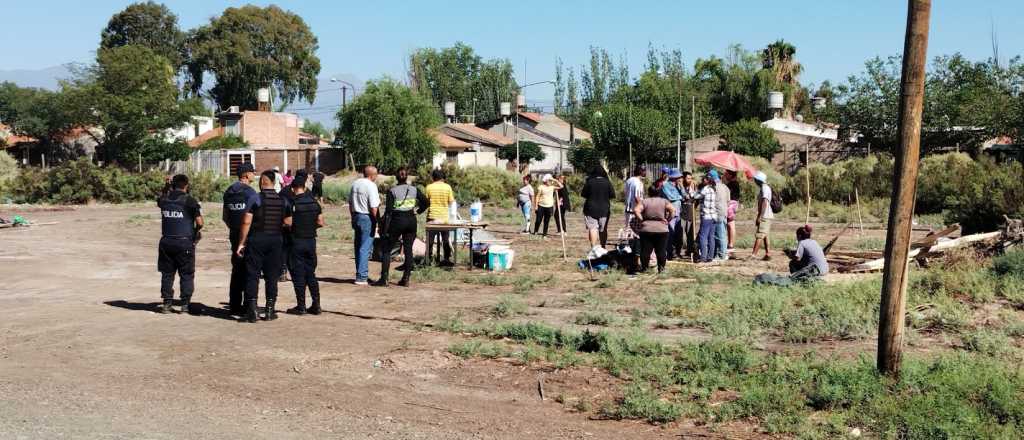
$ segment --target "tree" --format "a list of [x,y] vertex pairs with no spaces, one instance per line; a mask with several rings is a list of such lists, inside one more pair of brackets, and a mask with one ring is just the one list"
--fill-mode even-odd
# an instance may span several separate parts
[[148,162],[180,157],[180,147],[171,142],[150,138],[160,136],[163,130],[179,127],[188,122],[190,116],[179,104],[179,96],[173,68],[167,60],[147,47],[135,44],[102,50],[98,53],[96,65],[87,70],[73,83],[65,87],[71,107],[91,125],[103,127],[103,136],[99,151],[103,160],[125,164],[136,164],[139,153],[145,153],[143,159]]
[[187,54],[185,43],[186,39],[185,35],[178,26],[178,17],[164,5],[149,1],[132,4],[120,12],[112,16],[107,25],[101,33],[100,50],[109,49],[130,45],[139,45],[147,47],[167,59],[176,72],[184,66]]
[[244,148],[249,146],[249,143],[244,140],[240,136],[228,134],[228,135],[214,137],[202,143],[199,147],[199,149],[208,150],[228,150]]
[[[520,162],[520,167],[527,165],[531,162],[538,161],[542,161],[547,157],[539,144],[529,141],[520,141],[518,148],[518,155]],[[511,161],[515,161],[517,157],[517,148],[515,144],[501,147],[498,152],[498,157],[503,160]]]
[[409,58],[409,78],[411,87],[418,93],[428,98],[438,110],[448,101],[455,102],[457,112],[462,115],[470,115],[478,121],[497,119],[500,115],[500,102],[514,102],[519,87],[514,78],[514,70],[510,61],[503,59],[484,60],[468,45],[458,41],[454,46],[440,49],[422,48],[415,51]]
[[658,110],[632,106],[625,104],[612,104],[604,107],[599,111],[587,115],[585,122],[590,127],[595,149],[609,162],[609,167],[618,168],[629,165],[630,149],[635,163],[658,160],[661,150],[675,145],[674,133],[675,119]]
[[779,141],[775,138],[773,130],[762,126],[758,120],[753,118],[741,120],[725,126],[722,132],[722,136],[725,142],[725,148],[742,155],[762,157],[769,160],[782,149]]
[[217,81],[208,94],[220,108],[236,105],[246,109],[256,109],[258,88],[271,87],[276,97],[283,103],[291,103],[301,98],[312,104],[316,96],[320,61],[315,53],[318,48],[318,40],[300,16],[272,5],[264,8],[248,5],[238,8],[227,8],[220,17],[212,18],[209,24],[200,27],[194,31],[189,44],[192,58],[189,63],[189,86],[194,94],[203,90],[204,75],[212,75]]
[[316,121],[312,121],[306,120],[301,130],[303,132],[308,134],[315,135],[322,139],[329,139],[330,133],[324,126],[321,122]]
[[436,139],[429,132],[441,123],[440,116],[429,100],[394,80],[385,78],[367,83],[364,92],[338,114],[339,122],[338,134],[344,143],[344,147],[358,162],[373,164],[384,170],[393,170],[401,166],[414,166],[424,163],[430,163],[437,150]]
[[34,88],[22,88],[11,82],[2,82],[0,86],[0,121],[9,126],[13,134],[34,138],[43,146],[52,146],[57,145],[64,134],[79,123],[76,116],[71,112],[66,104],[66,98],[63,93]]

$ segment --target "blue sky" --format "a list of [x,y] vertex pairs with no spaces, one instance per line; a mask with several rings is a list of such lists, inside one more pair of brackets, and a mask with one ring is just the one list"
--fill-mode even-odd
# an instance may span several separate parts
[[[460,40],[472,45],[483,57],[503,57],[513,61],[519,82],[553,79],[554,59],[561,56],[568,66],[586,63],[590,44],[606,48],[614,55],[627,54],[633,76],[641,70],[649,42],[658,48],[681,49],[688,65],[696,58],[721,53],[733,42],[755,50],[780,37],[795,44],[805,69],[802,82],[817,84],[824,80],[840,81],[860,70],[866,58],[901,52],[906,14],[905,0],[817,1],[665,1],[630,0],[482,2],[374,0],[361,2],[309,0],[298,2],[281,1],[275,3],[302,16],[319,38],[323,77],[343,74],[363,80],[389,75],[404,79],[404,58],[413,49],[426,46],[441,47]],[[0,70],[44,68],[70,62],[87,62],[93,57],[100,31],[110,16],[131,2],[110,0],[58,1],[0,0],[4,26],[0,28],[0,40],[5,41]],[[1024,52],[1024,1],[1020,0],[934,1],[929,56],[959,52],[979,60],[992,54],[990,34],[994,22],[1003,59]],[[201,24],[227,7],[241,5],[245,2],[201,0],[167,1],[185,29]],[[550,101],[551,88],[538,86],[527,91],[531,101]]]

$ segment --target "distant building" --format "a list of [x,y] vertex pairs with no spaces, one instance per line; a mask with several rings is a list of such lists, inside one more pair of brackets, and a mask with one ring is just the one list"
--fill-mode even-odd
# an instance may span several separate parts
[[[533,173],[565,171],[572,171],[572,166],[569,162],[569,150],[574,144],[591,139],[591,134],[575,126],[553,114],[545,114],[530,112],[518,112],[518,136],[520,142],[527,141],[537,143],[545,154],[545,160],[530,163],[528,170]],[[516,117],[504,119],[499,119],[479,124],[480,127],[503,136],[511,137],[514,143],[517,134],[516,127]]]
[[201,134],[206,133],[214,129],[214,118],[207,116],[191,116],[189,123],[175,129],[169,129],[165,131],[165,140],[170,141],[179,140],[187,142],[199,137]]
[[195,148],[212,139],[223,136],[237,136],[249,145],[245,148],[224,151],[225,158],[224,162],[226,170],[230,170],[243,162],[252,162],[258,171],[278,167],[281,171],[302,169],[333,173],[341,168],[342,156],[339,150],[332,149],[316,135],[300,132],[301,121],[297,115],[289,113],[258,111],[238,111],[237,107],[225,112],[217,113],[218,126],[200,134],[189,141],[189,145]]
[[78,127],[71,129],[56,139],[57,144],[43,148],[35,138],[14,134],[8,126],[0,124],[0,150],[5,151],[23,165],[47,165],[56,163],[63,160],[94,155],[99,139],[103,138],[104,132],[101,128],[91,127]]
[[507,161],[498,158],[498,151],[502,148],[515,144],[513,139],[467,123],[448,123],[433,132],[442,150],[434,159],[434,166],[438,166],[443,162],[454,163],[461,167],[472,166],[492,166],[502,168],[508,167]]

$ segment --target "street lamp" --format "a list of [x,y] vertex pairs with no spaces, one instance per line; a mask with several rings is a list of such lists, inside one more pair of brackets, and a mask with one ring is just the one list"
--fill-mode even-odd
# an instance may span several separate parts
[[[519,112],[526,106],[525,95],[519,93],[516,97],[516,107],[514,133],[516,144],[516,162],[517,172],[519,172],[520,164],[520,149],[518,132]],[[528,87],[541,84],[550,84],[555,85],[554,81],[546,80],[527,84],[519,87],[520,91]],[[504,108],[507,103],[502,103],[502,108]]]
[[342,83],[341,91],[342,89],[342,101],[341,105],[343,110],[344,110],[346,103],[347,98],[346,89],[350,86],[355,93],[355,87],[349,82],[332,77],[329,82],[336,83]]

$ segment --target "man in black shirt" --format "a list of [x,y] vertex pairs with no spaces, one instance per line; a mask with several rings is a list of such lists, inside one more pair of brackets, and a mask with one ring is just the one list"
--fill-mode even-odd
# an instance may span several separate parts
[[[292,275],[292,280],[295,291],[297,306],[286,311],[291,314],[303,315],[307,313],[317,315],[321,313],[318,281],[315,274],[317,263],[316,240],[316,230],[325,225],[322,209],[320,205],[305,188],[307,174],[299,172],[290,185],[294,199],[292,207],[292,220],[290,233],[292,242],[289,254],[289,264]],[[312,302],[310,307],[306,309],[305,291],[308,285]]]
[[181,313],[189,313],[190,300],[194,290],[195,254],[195,245],[200,238],[199,230],[204,226],[199,203],[187,193],[189,184],[187,175],[175,175],[171,181],[171,189],[157,203],[161,210],[162,236],[159,244],[158,269],[161,273],[161,295],[163,302],[160,313],[168,313],[172,312],[173,283],[176,272],[180,278]]
[[585,200],[583,211],[585,221],[591,246],[602,250],[607,243],[607,229],[610,212],[610,202],[615,196],[613,188],[603,167],[597,164],[589,174],[580,194]]
[[266,291],[266,311],[264,319],[269,321],[277,318],[274,308],[277,296],[277,286],[280,276],[282,252],[282,232],[284,227],[291,225],[291,205],[274,190],[275,171],[269,170],[262,173],[260,181],[261,190],[257,203],[249,207],[249,211],[245,214],[241,228],[241,240],[236,250],[236,254],[245,257],[247,268],[247,277],[245,313],[241,321],[253,323],[257,320],[256,304],[258,297],[259,279],[261,272],[264,278]]
[[241,240],[241,226],[245,215],[253,204],[259,204],[259,194],[249,185],[254,176],[254,169],[252,163],[241,163],[235,172],[239,179],[224,192],[223,199],[222,219],[229,230],[229,236],[232,268],[229,289],[229,304],[230,314],[241,315],[243,311],[244,292],[247,281],[247,272],[245,260],[235,252]]

